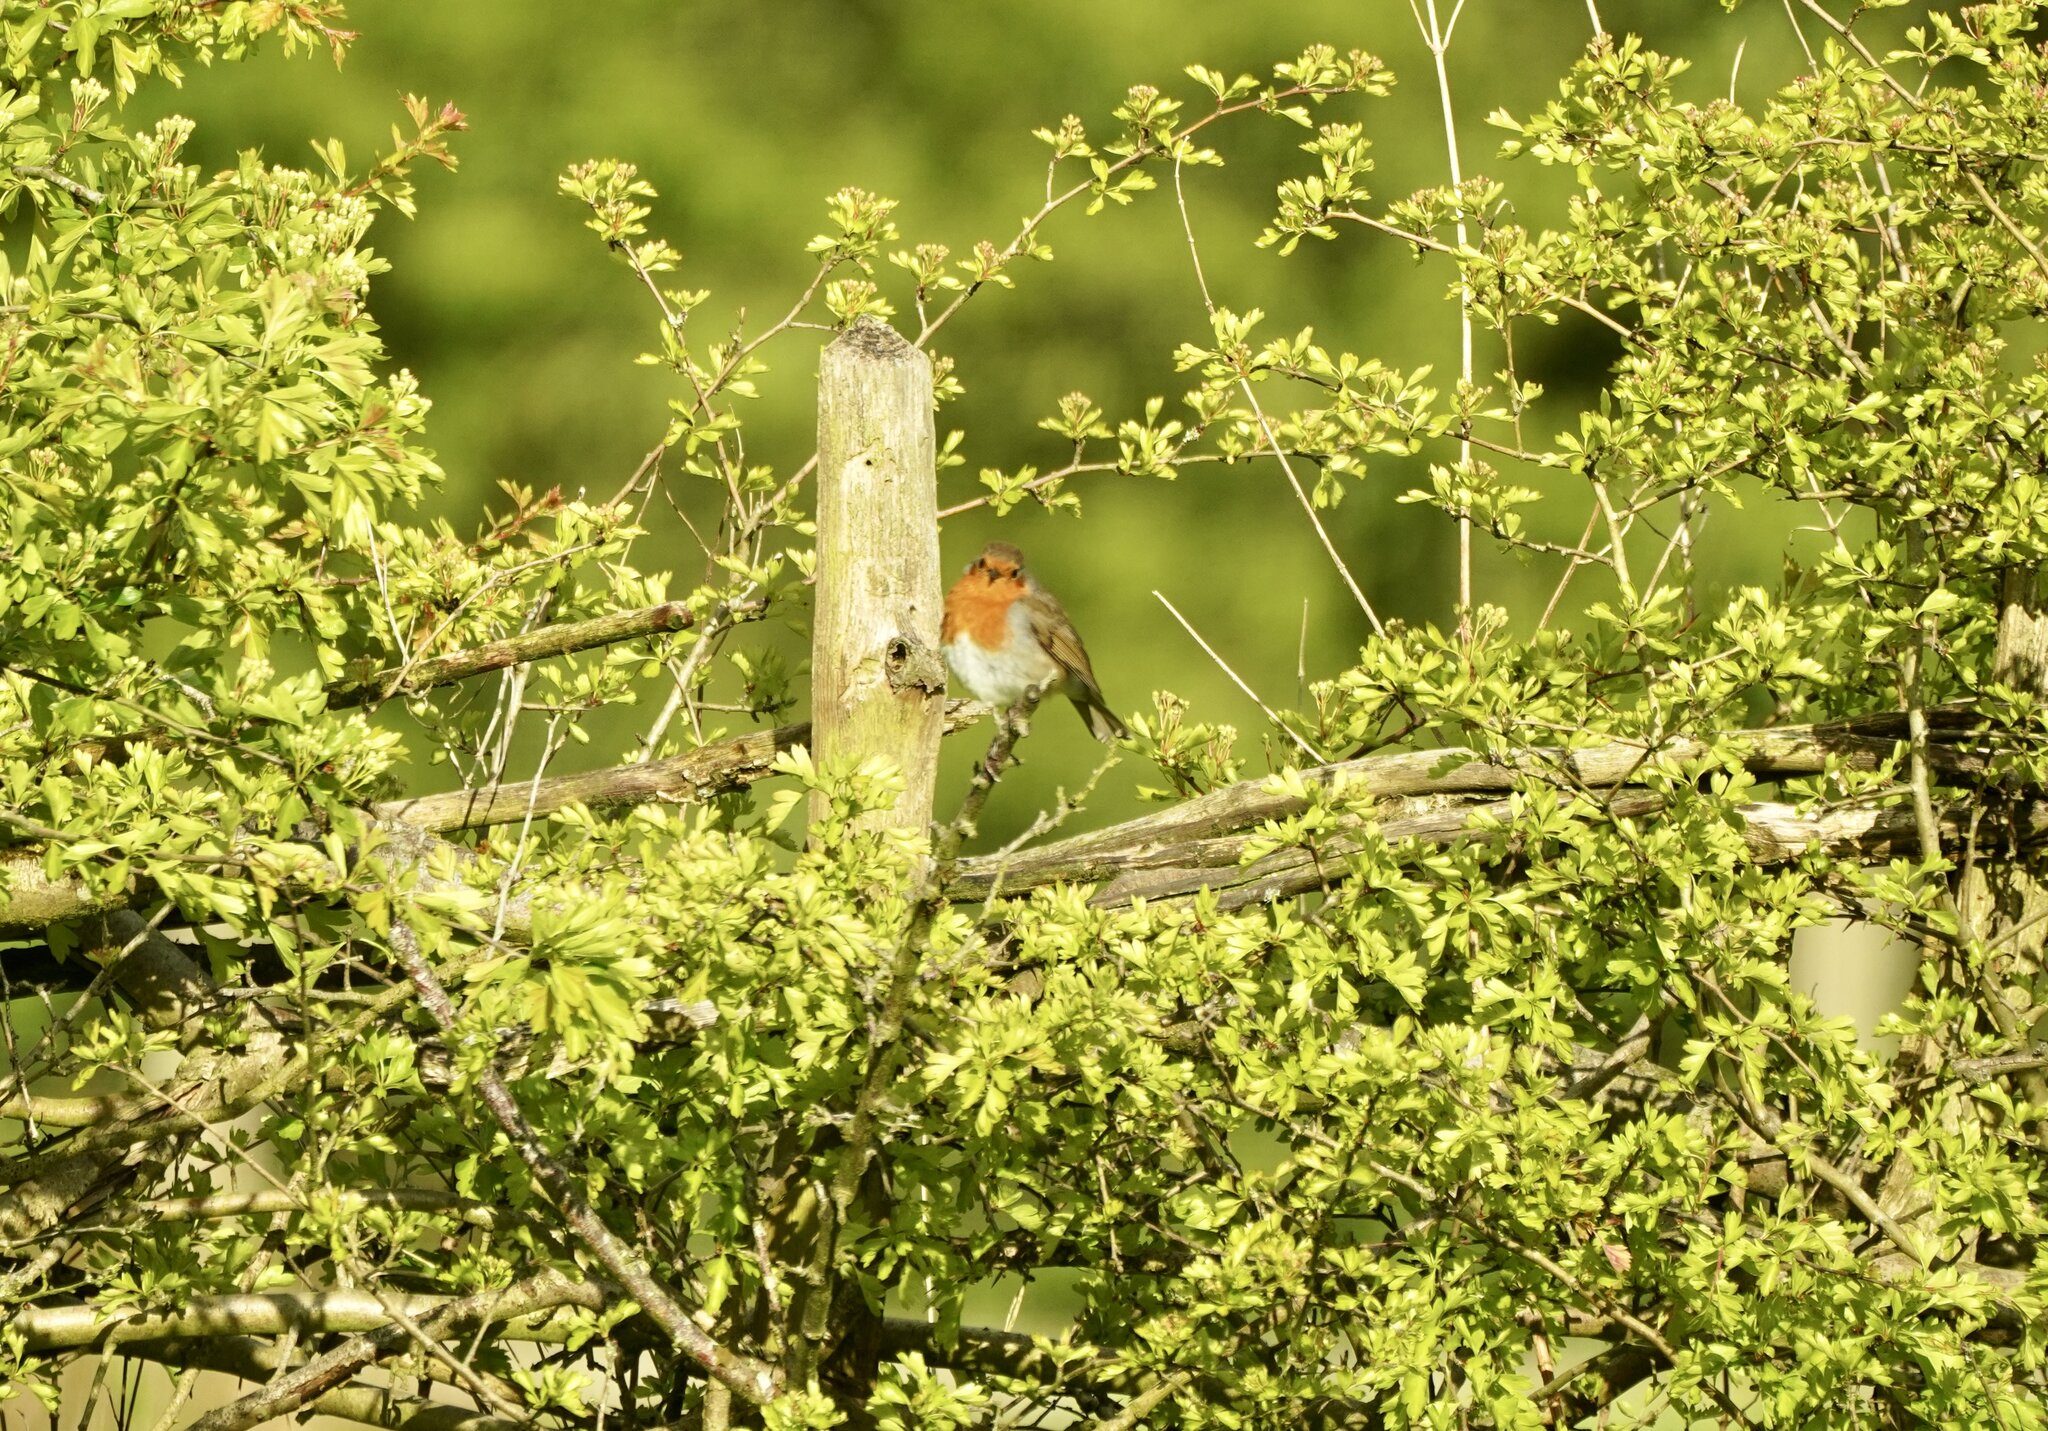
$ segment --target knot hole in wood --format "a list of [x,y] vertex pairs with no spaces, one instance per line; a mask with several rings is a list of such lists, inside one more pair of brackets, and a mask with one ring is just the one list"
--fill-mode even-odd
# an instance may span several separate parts
[[945,671],[938,653],[914,638],[899,633],[889,641],[884,650],[884,671],[891,689],[900,693],[913,691],[925,695],[942,695],[945,688]]

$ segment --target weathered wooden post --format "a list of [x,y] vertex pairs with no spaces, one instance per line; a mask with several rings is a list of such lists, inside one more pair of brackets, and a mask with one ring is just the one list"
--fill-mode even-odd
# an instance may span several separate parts
[[[816,566],[812,674],[812,754],[822,763],[880,758],[901,772],[905,787],[894,807],[868,815],[871,825],[923,833],[930,828],[944,707],[932,369],[927,357],[880,320],[862,318],[823,350],[819,378]],[[757,1304],[756,1323],[784,1347],[780,1365],[792,1386],[815,1379],[841,1336],[863,1344],[876,1325],[869,1316],[835,1328],[832,1278],[838,1233],[874,1148],[874,1104],[888,1081],[889,1050],[900,1034],[903,1006],[917,968],[919,944],[907,941],[891,958],[887,990],[870,1016],[871,1060],[844,1133],[838,1124],[783,1131],[759,1185],[771,1265],[782,1270]],[[836,1350],[861,1361],[850,1345]],[[823,1196],[828,1169],[834,1192]]]
[[880,320],[864,316],[823,350],[819,377],[817,532],[812,677],[812,750],[822,762],[881,758],[901,771],[906,788],[893,809],[872,814],[874,824],[922,831],[930,826],[944,706],[945,677],[940,651],[941,591],[936,514],[933,376],[929,358]]

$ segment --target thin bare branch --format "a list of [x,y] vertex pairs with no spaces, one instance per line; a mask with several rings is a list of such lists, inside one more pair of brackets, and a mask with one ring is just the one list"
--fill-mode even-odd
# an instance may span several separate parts
[[[1247,377],[1239,376],[1238,387],[1253,414],[1266,448],[1277,460],[1290,487],[1325,552],[1376,634],[1385,636],[1383,624],[1331,538],[1314,503],[1310,500]],[[1176,200],[1183,231],[1205,310],[1213,321],[1218,312],[1204,272],[1185,197],[1181,159],[1176,157],[1173,170]]]
[[[640,1255],[611,1232],[566,1172],[544,1149],[496,1069],[494,1060],[487,1060],[475,1076],[475,1089],[520,1156],[579,1239],[664,1332],[677,1349],[751,1404],[766,1405],[781,1393],[782,1375],[775,1367],[731,1351],[710,1337],[654,1276]],[[390,929],[391,950],[405,970],[424,1007],[445,1036],[455,1036],[459,1023],[455,1005],[427,963],[410,925],[395,918]]]
[[[1462,192],[1462,170],[1446,56],[1459,13],[1454,11],[1448,26],[1440,24],[1436,0],[1424,0],[1418,23],[1426,16],[1423,39],[1432,57],[1440,101],[1451,187]],[[1472,604],[1472,520],[1467,513],[1458,517],[1458,605],[1461,627]],[[1474,376],[1474,338],[1472,318],[1472,290],[1461,274],[1459,290],[1461,389],[1470,389]],[[1468,233],[1461,206],[1455,225],[1458,251],[1462,254],[1469,246]],[[1470,436],[1460,435],[1460,472],[1467,469],[1471,460]]]
[[1246,697],[1259,707],[1273,725],[1287,735],[1312,760],[1321,763],[1326,758],[1290,726],[1229,666],[1164,594],[1155,589],[1153,594],[1190,636]]

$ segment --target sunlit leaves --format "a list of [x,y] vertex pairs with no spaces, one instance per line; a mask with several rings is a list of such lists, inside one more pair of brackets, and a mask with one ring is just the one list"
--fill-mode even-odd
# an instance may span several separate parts
[[[790,1289],[837,1282],[841,1306],[930,1317],[927,1346],[878,1359],[856,1409],[881,1426],[967,1426],[1037,1415],[1014,1380],[945,1363],[969,1307],[1000,1284],[1069,1269],[1077,1344],[1032,1352],[1085,1387],[1087,1414],[1179,1375],[1157,1424],[1537,1424],[1533,1368],[1576,1335],[1654,1349],[1655,1388],[1608,1419],[1725,1415],[1802,1428],[1902,1415],[1951,1425],[2039,1419],[2041,1172],[2024,1082],[1958,1073],[2013,1053],[1983,991],[2006,989],[2032,1021],[2035,978],[1961,916],[1952,878],[2027,855],[1997,815],[2048,771],[2040,697],[1995,644],[2006,573],[2048,555],[2041,446],[2048,379],[2026,345],[2048,302],[2037,256],[2043,79],[2029,5],[1979,6],[1914,27],[1886,75],[1845,41],[1818,45],[1811,77],[1749,104],[1690,101],[1682,63],[1625,37],[1598,40],[1541,115],[1510,119],[1500,168],[1390,201],[1371,192],[1375,106],[1391,79],[1373,58],[1316,47],[1262,79],[1204,67],[1038,133],[1050,164],[1014,232],[941,244],[865,189],[829,195],[810,279],[780,313],[707,331],[708,293],[667,285],[685,256],[653,231],[659,196],[630,163],[577,164],[561,185],[647,306],[643,361],[671,382],[640,469],[588,491],[555,476],[509,480],[477,522],[423,520],[425,402],[369,320],[373,220],[412,203],[408,166],[446,159],[461,114],[414,99],[380,159],[319,143],[312,174],[248,158],[210,177],[186,161],[189,122],[130,132],[120,102],[136,79],[273,34],[334,41],[323,5],[153,6],[78,0],[5,20],[10,73],[42,77],[0,96],[0,201],[23,236],[1,260],[0,617],[8,629],[0,781],[17,878],[76,879],[93,899],[149,898],[223,991],[201,1030],[223,1058],[274,1043],[309,1071],[163,1165],[200,1192],[281,1163],[303,1206],[179,1222],[133,1256],[117,1205],[67,1233],[105,1305],[158,1307],[294,1272],[453,1293],[570,1260],[532,1171],[474,1099],[487,1065],[505,1076],[536,1140],[721,1340],[762,1351]],[[1071,392],[1039,424],[1051,456],[947,434],[937,465],[978,471],[987,505],[1075,510],[1088,480],[1170,479],[1191,463],[1276,464],[1322,509],[1369,484],[1440,511],[1558,583],[1549,611],[1476,603],[1437,624],[1384,622],[1280,724],[1334,759],[1402,751],[1394,761],[1305,770],[1291,745],[1257,784],[1238,729],[1164,691],[1130,721],[1144,795],[1176,801],[1126,874],[1200,856],[1214,888],[1154,903],[1102,891],[1086,845],[1061,883],[970,905],[923,898],[930,842],[869,820],[904,788],[898,770],[781,753],[761,791],[569,804],[430,846],[380,818],[413,757],[504,798],[540,788],[627,706],[647,762],[801,706],[800,646],[736,639],[755,614],[803,620],[811,454],[763,451],[748,414],[779,380],[803,400],[816,333],[891,314],[928,349],[963,303],[1021,283],[1062,209],[1114,210],[1222,160],[1238,114],[1303,141],[1262,242],[1383,242],[1499,355],[1453,386],[1335,311],[1306,326],[1228,295],[1186,316],[1182,392],[1115,411]],[[1884,1031],[1929,1040],[1923,1064],[1900,1071],[1807,996],[1787,960],[1794,937],[1841,916],[1894,925],[1925,950],[1915,993]],[[328,682],[675,595],[689,627],[351,711],[329,710]],[[192,1048],[118,1000],[63,1035],[64,1072],[134,1080]],[[770,1211],[819,1201],[860,1122],[877,1149],[829,1242],[773,1245]],[[1799,525],[1780,583],[1730,586],[1712,546],[1739,511]],[[1783,777],[1759,728],[1883,712],[1891,721]],[[1910,705],[1968,709],[1915,823]],[[490,1367],[533,1406],[588,1413],[581,1362]],[[1770,845],[1768,822],[1795,814],[1885,833],[1874,853]],[[455,996],[453,1029],[430,1028],[393,958],[406,932]],[[683,485],[717,509],[680,560],[642,540]],[[829,1377],[780,1399],[765,1424],[822,1427],[849,1413]],[[1553,210],[1522,202],[1522,163],[1567,165],[1579,191]],[[1602,391],[1545,432],[1534,418],[1591,353]],[[466,1201],[372,1212],[341,1194],[391,1185]],[[624,1305],[571,1323],[572,1346],[610,1354]],[[1315,894],[1264,902],[1258,878],[1303,871]],[[37,1384],[20,1346],[0,1340],[0,1377]],[[1936,1254],[1920,1267],[1863,1201]]]

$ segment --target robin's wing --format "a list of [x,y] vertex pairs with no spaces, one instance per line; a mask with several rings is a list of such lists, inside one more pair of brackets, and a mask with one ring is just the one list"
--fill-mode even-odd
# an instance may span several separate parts
[[1034,640],[1054,661],[1062,673],[1069,696],[1092,733],[1098,739],[1109,743],[1128,732],[1122,721],[1110,710],[1096,681],[1083,643],[1056,597],[1033,584],[1022,601]]
[[1066,675],[1087,692],[1092,699],[1099,701],[1101,696],[1085,647],[1060,603],[1051,593],[1033,584],[1022,599],[1029,617],[1032,635]]

